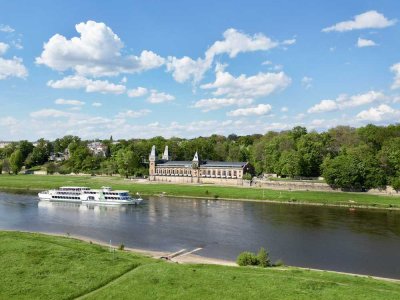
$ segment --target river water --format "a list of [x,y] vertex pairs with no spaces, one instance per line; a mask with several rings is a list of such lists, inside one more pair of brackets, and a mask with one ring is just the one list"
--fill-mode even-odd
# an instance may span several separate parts
[[0,229],[11,229],[79,235],[106,242],[112,241],[114,245],[122,243],[129,247],[172,252],[183,248],[190,250],[201,247],[196,254],[215,258],[234,260],[241,251],[256,251],[263,246],[269,251],[273,262],[281,258],[287,265],[324,269],[395,278],[400,278],[400,211],[388,211],[309,206],[233,201],[188,199],[176,198],[146,198],[140,206],[111,207],[39,202],[35,195],[0,193]]

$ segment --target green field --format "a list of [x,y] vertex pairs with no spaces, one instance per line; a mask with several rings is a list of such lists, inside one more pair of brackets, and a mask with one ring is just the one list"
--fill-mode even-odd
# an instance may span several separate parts
[[267,299],[400,299],[400,283],[326,272],[311,271],[286,267],[264,269],[247,267],[230,267],[210,265],[185,265],[166,262],[119,250],[113,255],[107,248],[70,238],[26,233],[0,231],[0,299],[72,299],[79,297],[86,299]]
[[129,190],[132,194],[138,192],[143,195],[157,195],[176,196],[199,197],[214,199],[220,198],[227,199],[264,200],[297,203],[307,203],[331,205],[360,206],[386,208],[400,208],[400,197],[388,196],[381,196],[359,193],[327,192],[305,191],[282,191],[256,188],[234,187],[206,185],[162,184],[157,183],[145,184],[140,184],[118,177],[73,176],[51,175],[47,176],[31,175],[20,175],[16,176],[8,175],[0,175],[0,189],[38,190],[58,187],[64,185],[86,186],[96,188],[106,185],[111,186],[115,189],[124,189]]

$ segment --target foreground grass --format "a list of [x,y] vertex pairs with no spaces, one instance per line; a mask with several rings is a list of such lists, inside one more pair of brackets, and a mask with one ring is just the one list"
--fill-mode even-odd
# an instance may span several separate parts
[[159,183],[145,184],[140,184],[129,181],[119,177],[93,177],[89,176],[35,175],[20,175],[16,176],[4,175],[0,175],[0,189],[44,189],[55,188],[65,185],[87,186],[94,188],[98,188],[105,185],[110,185],[115,189],[125,189],[133,193],[139,192],[143,195],[158,195],[163,194],[167,196],[176,196],[203,197],[214,199],[220,198],[229,199],[266,200],[274,201],[300,203],[327,204],[333,205],[362,206],[385,208],[400,208],[400,197],[388,196],[382,196],[359,193],[325,192],[309,191],[284,191],[255,188],[233,187],[224,186],[176,184],[163,184]]
[[86,299],[263,299],[400,299],[400,284],[398,283],[332,273],[302,270],[293,268],[274,268],[264,269],[241,267],[230,267],[206,265],[179,265],[148,258],[132,253],[118,251],[114,258],[105,248],[73,239],[17,232],[0,232],[0,299],[71,299],[81,296]]

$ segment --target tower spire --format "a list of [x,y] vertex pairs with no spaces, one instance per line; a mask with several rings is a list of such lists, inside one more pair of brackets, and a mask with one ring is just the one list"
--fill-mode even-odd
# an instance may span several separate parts
[[168,148],[168,146],[165,146],[165,148],[162,158],[162,160],[164,160],[168,161],[170,158]]

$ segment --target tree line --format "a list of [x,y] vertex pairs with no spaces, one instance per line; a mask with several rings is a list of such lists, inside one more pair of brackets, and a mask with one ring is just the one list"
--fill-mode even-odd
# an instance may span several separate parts
[[[358,128],[338,126],[324,132],[308,131],[303,127],[298,126],[288,131],[276,132],[270,131],[263,135],[257,134],[241,136],[232,133],[228,136],[216,135],[186,139],[175,137],[168,139],[159,136],[148,139],[121,140],[114,142],[112,138],[100,141],[106,146],[105,156],[94,155],[87,147],[88,141],[84,141],[75,136],[65,136],[52,141],[40,139],[35,147],[29,141],[21,141],[13,143],[0,150],[0,166],[3,171],[17,174],[23,166],[27,169],[44,165],[49,173],[59,172],[63,174],[83,172],[87,173],[128,176],[143,176],[148,174],[147,160],[152,144],[161,152],[167,144],[172,160],[184,160],[191,161],[196,150],[202,159],[218,161],[247,161],[253,165],[255,174],[273,173],[283,177],[324,177],[327,183],[333,186],[350,189],[366,189],[383,187],[389,185],[400,190],[400,124],[385,126],[370,125]],[[60,163],[48,162],[51,152],[64,152],[67,148],[69,153],[69,159]]]

